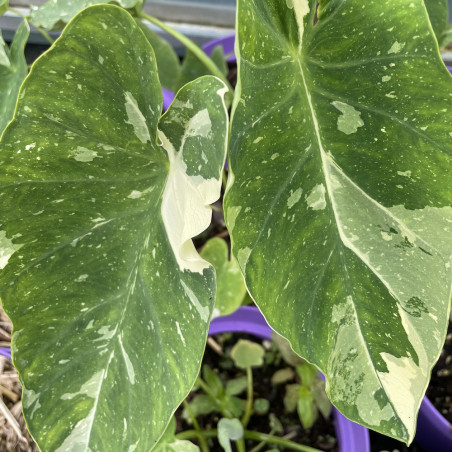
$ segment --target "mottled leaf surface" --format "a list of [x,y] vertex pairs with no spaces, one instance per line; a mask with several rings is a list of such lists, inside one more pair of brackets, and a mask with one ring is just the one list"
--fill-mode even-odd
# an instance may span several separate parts
[[241,1],[238,5],[238,39],[239,77],[230,142],[230,165],[233,172],[225,203],[226,218],[232,237],[233,251],[244,273],[247,287],[272,327],[290,341],[293,349],[325,373],[329,398],[347,417],[388,435],[410,442],[414,435],[417,411],[444,340],[451,296],[452,214],[451,78],[441,60],[422,0],[322,0],[316,15],[316,1],[299,0]]
[[5,44],[0,32],[0,136],[6,126],[13,117],[15,107],[20,87],[27,74],[27,65],[24,54],[24,50],[29,34],[29,28],[25,20],[19,25],[10,48]]
[[23,387],[23,406],[29,429],[42,450],[149,451],[158,440],[176,407],[186,396],[198,375],[215,298],[214,269],[198,255],[190,239],[210,223],[211,209],[207,206],[219,197],[228,123],[223,100],[225,85],[214,77],[204,77],[181,90],[169,111],[161,118],[162,96],[152,49],[128,12],[114,6],[96,6],[82,12],[70,23],[52,49],[37,61],[22,88],[15,118],[5,131],[0,147],[0,201],[2,208],[0,226],[0,294],[5,310],[13,321],[13,356]]
[[120,6],[133,12],[138,12],[141,10],[145,0],[50,0],[40,6],[31,8],[31,23],[37,27],[42,27],[48,30],[57,29],[61,29],[77,14],[84,9],[90,6],[109,3]]

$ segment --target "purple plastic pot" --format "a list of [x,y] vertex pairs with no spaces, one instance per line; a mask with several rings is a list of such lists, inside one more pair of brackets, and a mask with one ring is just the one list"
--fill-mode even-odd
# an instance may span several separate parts
[[415,436],[415,442],[422,446],[428,452],[452,452],[452,426],[440,413],[426,397],[425,397],[422,402],[418,417],[416,438]]
[[[216,46],[221,45],[224,53],[227,57],[227,62],[236,62],[236,60],[234,52],[235,34],[231,34],[208,42],[202,48],[206,54],[210,56],[211,53]],[[174,99],[175,93],[166,89],[162,89],[163,95],[163,111],[167,110]]]
[[[252,334],[262,339],[266,339],[271,340],[271,329],[258,309],[253,307],[241,307],[231,315],[220,317],[213,319],[210,326],[209,335],[228,332],[238,332]],[[333,408],[333,414],[335,421],[335,426],[336,434],[339,446],[339,452],[370,452],[369,432],[366,428],[350,421]]]
[[4,356],[10,359],[11,359],[11,352],[10,348],[6,347],[0,347],[0,355]]

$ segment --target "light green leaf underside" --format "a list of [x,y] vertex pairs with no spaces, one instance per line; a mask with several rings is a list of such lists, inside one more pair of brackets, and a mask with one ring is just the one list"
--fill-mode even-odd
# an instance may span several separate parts
[[128,12],[113,6],[95,6],[81,13],[70,23],[52,49],[35,63],[22,89],[15,118],[5,131],[0,148],[0,202],[2,206],[0,229],[0,298],[14,325],[13,356],[24,388],[23,405],[29,429],[42,450],[148,451],[155,445],[176,407],[187,395],[199,372],[215,295],[214,269],[197,255],[191,241],[210,221],[211,211],[207,206],[219,197],[225,151],[227,120],[223,100],[224,84],[211,76],[197,80],[180,91],[171,109],[161,119],[162,96],[152,49]]
[[246,293],[246,289],[240,269],[235,259],[229,260],[228,255],[228,247],[225,241],[220,238],[213,238],[205,244],[201,252],[201,256],[215,267],[217,286],[215,303],[215,307],[220,315],[226,315],[232,313],[241,305]]
[[27,65],[24,54],[24,50],[29,34],[29,28],[25,20],[19,25],[10,48],[5,44],[0,34],[0,136],[8,123],[12,119],[20,87],[27,74]]
[[31,23],[38,27],[42,27],[48,30],[57,29],[61,29],[77,14],[84,9],[90,6],[109,3],[120,6],[126,9],[133,10],[141,10],[144,0],[50,0],[38,7],[32,7],[31,14]]
[[330,399],[346,416],[369,427],[408,442],[414,437],[416,413],[445,337],[451,291],[452,220],[451,159],[451,78],[440,59],[422,0],[322,1],[314,27],[315,1],[295,0],[291,10],[285,0],[239,1],[238,43],[239,77],[230,142],[231,181],[225,202],[226,219],[232,236],[233,250],[245,275],[247,287],[272,327],[290,340],[293,349],[326,374]]

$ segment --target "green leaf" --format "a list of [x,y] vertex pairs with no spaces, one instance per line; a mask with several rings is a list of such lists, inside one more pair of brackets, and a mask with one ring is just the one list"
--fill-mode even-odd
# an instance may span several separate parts
[[16,32],[12,43],[9,50],[0,33],[0,136],[8,123],[12,119],[20,87],[27,74],[27,65],[24,54],[24,49],[28,39],[29,33],[29,28],[27,22],[23,21],[19,26]]
[[239,64],[239,88],[233,109],[229,159],[232,175],[225,201],[226,220],[231,234],[233,247],[249,291],[273,329],[288,339],[297,353],[318,367],[326,377],[329,398],[349,419],[409,443],[415,434],[416,414],[427,386],[431,368],[439,355],[446,334],[451,290],[452,155],[451,77],[442,62],[421,0],[386,0],[367,2],[356,0],[321,1],[316,22],[316,1],[294,0],[292,9],[282,0],[264,2],[239,0],[237,45]]
[[263,415],[267,413],[270,407],[270,403],[267,399],[263,398],[258,398],[254,400],[254,409],[255,413],[259,415]]
[[[204,65],[202,61],[197,58],[189,49],[187,49],[185,57],[182,63],[181,71],[179,79],[176,85],[176,91],[189,82],[201,76],[210,74],[209,69]],[[227,73],[227,69],[223,53],[223,59],[220,54],[220,50],[214,50],[211,58],[214,62],[223,72],[225,74]],[[222,55],[222,49],[221,52]]]
[[181,64],[178,56],[174,49],[169,42],[159,36],[159,35],[140,20],[136,20],[138,24],[153,48],[158,68],[159,77],[162,87],[171,91],[177,91],[179,78],[181,73]]
[[230,441],[240,440],[243,436],[244,431],[243,427],[241,423],[238,419],[230,419],[222,418],[218,423],[218,439],[220,444],[226,452],[232,452]]
[[224,393],[224,389],[223,384],[219,376],[207,365],[203,365],[202,369],[203,377],[205,381],[212,391],[216,396],[220,396]]
[[262,366],[264,357],[265,351],[262,346],[254,342],[246,340],[240,339],[234,346],[231,350],[231,358],[236,366],[240,368],[245,369],[251,367],[257,367]]
[[319,378],[317,369],[312,365],[308,363],[304,363],[300,365],[298,365],[296,369],[298,374],[300,377],[302,385],[308,388],[309,388],[313,385],[316,378]]
[[275,385],[276,384],[281,384],[289,381],[293,379],[295,375],[295,373],[292,368],[283,368],[285,369],[280,369],[273,374],[271,379],[271,383]]
[[241,416],[245,410],[245,406],[246,402],[242,399],[237,397],[226,394],[221,399],[221,405],[227,410],[231,413],[237,418]]
[[302,387],[298,384],[292,384],[286,386],[286,390],[283,401],[284,403],[285,409],[290,413],[295,411],[297,407],[299,390]]
[[178,440],[175,436],[176,426],[176,422],[174,416],[170,422],[162,437],[158,443],[153,450],[155,452],[197,452],[200,450],[198,446],[195,445],[189,441],[183,440]]
[[425,5],[431,24],[436,36],[439,43],[441,44],[442,38],[444,33],[448,27],[448,0],[424,0]]
[[[199,394],[194,397],[189,403],[192,413],[194,417],[198,417],[200,415],[207,415],[218,410],[217,406],[214,402],[210,396],[203,394]],[[189,414],[184,409],[183,416],[186,419],[190,419]]]
[[0,16],[2,16],[7,10],[9,6],[9,0],[0,0]]
[[278,434],[282,434],[284,431],[282,424],[279,419],[278,419],[274,413],[270,413],[269,416],[269,425],[271,430]]
[[312,393],[305,387],[301,387],[299,390],[297,404],[297,412],[301,422],[304,429],[310,429],[316,421],[317,417],[317,411],[315,407]]
[[228,395],[238,395],[240,394],[246,389],[247,385],[247,380],[245,376],[244,376],[236,378],[227,381],[226,386],[225,393]]
[[316,406],[324,418],[324,419],[328,419],[331,415],[332,407],[331,403],[328,398],[325,391],[325,384],[322,378],[317,378],[315,381],[311,391],[314,398],[314,402]]
[[226,315],[235,311],[241,304],[246,294],[246,289],[240,269],[235,259],[229,260],[228,255],[229,253],[227,243],[221,238],[212,238],[204,246],[200,254],[207,261],[212,264],[216,272],[217,288],[215,306],[221,315]]
[[191,239],[209,224],[211,211],[207,206],[219,198],[228,120],[224,106],[224,84],[214,77],[204,77],[182,89],[171,109],[161,119],[162,96],[152,49],[128,12],[114,6],[96,6],[82,12],[65,29],[60,39],[36,62],[22,88],[15,118],[5,131],[1,144],[0,197],[2,208],[0,232],[0,297],[14,327],[12,351],[23,387],[23,406],[29,429],[42,450],[130,450],[151,450],[177,407],[185,397],[198,376],[215,295],[214,269],[197,254]]
[[61,29],[75,16],[84,9],[90,6],[109,3],[118,5],[132,12],[138,13],[141,10],[145,0],[62,0],[50,0],[38,7],[32,7],[30,16],[30,20],[33,25],[37,27],[41,27],[48,30]]
[[272,341],[281,355],[284,361],[293,367],[305,363],[292,349],[289,342],[283,337],[276,333],[277,332],[272,331]]

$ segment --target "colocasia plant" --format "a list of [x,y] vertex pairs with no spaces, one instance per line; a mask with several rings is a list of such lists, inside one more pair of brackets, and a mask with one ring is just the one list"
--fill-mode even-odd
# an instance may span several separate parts
[[[404,0],[238,0],[236,47],[238,78],[229,126],[225,99],[231,98],[221,70],[209,60],[203,64],[214,76],[204,76],[182,87],[168,111],[162,115],[162,97],[155,56],[149,40],[131,14],[141,16],[142,1],[125,0],[74,11],[72,1],[56,0],[43,27],[60,26],[76,13],[52,48],[35,63],[15,98],[26,69],[21,52],[29,31],[24,21],[10,47],[0,41],[1,116],[4,126],[15,115],[2,134],[0,150],[0,294],[4,308],[13,323],[13,359],[23,386],[23,408],[30,432],[42,451],[149,451],[156,446],[177,406],[184,400],[198,376],[216,292],[214,268],[199,256],[191,240],[210,225],[211,204],[219,198],[224,160],[228,150],[229,174],[224,209],[235,255],[250,295],[273,329],[289,340],[293,350],[324,373],[331,402],[350,419],[410,444],[415,432],[417,412],[444,340],[451,299],[452,211],[452,82],[438,52],[438,40],[447,37],[446,2]],[[199,47],[189,49],[202,60]],[[102,2],[84,1],[82,7]]]

